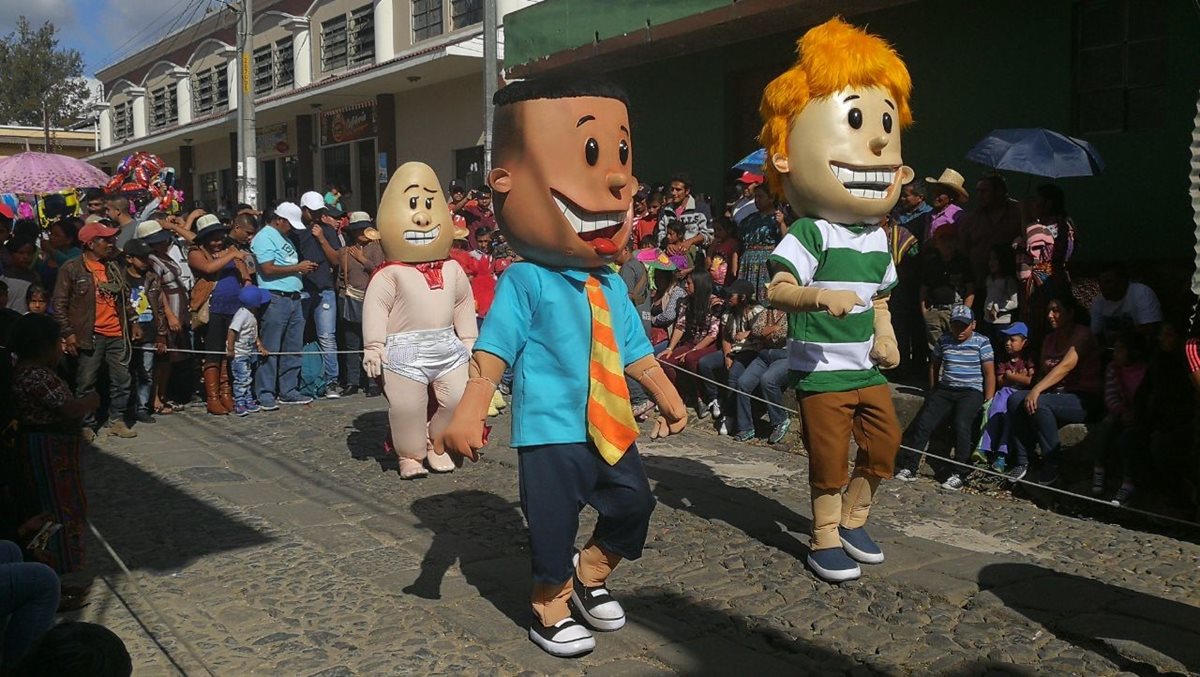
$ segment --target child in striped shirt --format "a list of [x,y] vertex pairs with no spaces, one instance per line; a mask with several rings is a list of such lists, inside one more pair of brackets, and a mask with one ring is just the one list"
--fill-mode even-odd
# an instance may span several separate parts
[[[930,374],[930,391],[923,406],[906,435],[906,446],[924,451],[934,430],[952,413],[955,436],[955,459],[966,464],[973,449],[974,423],[985,401],[992,399],[995,389],[994,351],[989,339],[975,332],[975,321],[971,309],[963,305],[956,305],[951,312],[950,332],[941,336],[934,350]],[[915,479],[921,456],[903,450],[895,478],[908,481]],[[941,485],[945,490],[958,491],[964,486],[963,471],[956,467]]]

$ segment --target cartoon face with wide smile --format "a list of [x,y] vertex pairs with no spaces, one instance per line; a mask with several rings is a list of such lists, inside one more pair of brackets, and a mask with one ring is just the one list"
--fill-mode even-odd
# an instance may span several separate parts
[[386,260],[417,263],[447,259],[455,234],[455,226],[437,176],[429,166],[419,162],[409,162],[399,167],[391,177],[381,200],[377,223]]
[[499,223],[513,249],[526,258],[550,266],[593,268],[607,264],[627,242],[632,228],[633,197],[638,185],[632,174],[632,152],[628,113],[623,101],[603,97],[582,96],[565,98],[528,100],[509,105],[507,113],[520,145],[508,147],[499,144],[495,152],[495,168],[488,177],[493,190]]
[[887,90],[879,87],[849,87],[827,97],[811,100],[795,118],[787,142],[787,154],[776,154],[771,161],[784,178],[784,193],[798,213],[816,216],[841,224],[874,223],[891,211],[900,196],[902,185],[912,180],[913,171],[902,163],[899,117],[895,102]]

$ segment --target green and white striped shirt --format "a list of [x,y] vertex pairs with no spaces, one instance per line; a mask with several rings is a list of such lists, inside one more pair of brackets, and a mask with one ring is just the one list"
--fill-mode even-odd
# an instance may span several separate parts
[[771,255],[770,260],[785,267],[801,285],[836,290],[848,290],[857,293],[865,305],[856,307],[844,318],[836,318],[825,312],[789,313],[789,365],[798,390],[806,392],[842,392],[887,383],[869,354],[874,340],[874,299],[888,295],[898,280],[883,229],[874,225],[845,226],[807,218],[796,221]]

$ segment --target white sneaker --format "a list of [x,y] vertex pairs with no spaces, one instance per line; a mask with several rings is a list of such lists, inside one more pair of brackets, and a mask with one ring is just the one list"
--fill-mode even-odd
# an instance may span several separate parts
[[[603,585],[592,587],[584,586],[575,573],[572,574],[572,584],[571,603],[584,619],[585,623],[593,629],[607,632],[619,630],[625,625],[626,616],[622,606]],[[579,559],[578,551],[573,558],[573,567],[577,570]]]
[[894,479],[907,482],[915,481],[917,478],[916,474],[911,470],[907,468],[900,468],[894,475]]
[[719,398],[711,401],[708,406],[708,409],[714,418],[719,418],[722,416],[722,412],[719,400]]
[[942,489],[953,491],[960,491],[965,485],[965,483],[961,477],[957,474],[952,474],[940,485]]
[[532,642],[551,655],[558,657],[576,657],[591,652],[595,647],[595,639],[591,632],[581,624],[568,616],[551,627],[545,627],[535,618],[530,625],[529,636]]

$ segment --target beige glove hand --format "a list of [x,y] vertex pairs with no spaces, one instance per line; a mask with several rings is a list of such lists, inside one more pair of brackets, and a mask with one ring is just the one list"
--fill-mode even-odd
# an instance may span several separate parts
[[873,306],[875,312],[874,323],[874,341],[869,357],[876,362],[884,370],[896,368],[900,363],[900,355],[896,338],[891,322],[890,312],[886,298],[874,299]]
[[651,433],[651,438],[656,439],[679,433],[686,427],[687,415],[683,402],[676,389],[653,356],[649,354],[626,367],[626,374],[640,383],[652,400],[657,404],[661,413]]
[[449,453],[455,458],[456,464],[461,465],[463,457],[476,462],[478,457],[476,452],[484,446],[484,430],[489,404],[496,389],[487,378],[472,378],[468,382],[450,423],[441,434],[431,439],[434,453],[440,454]]
[[382,349],[369,347],[364,350],[363,367],[366,374],[369,378],[377,378],[382,374],[383,354]]
[[768,286],[767,295],[770,306],[789,312],[814,312],[825,311],[836,317],[843,317],[850,313],[856,306],[866,306],[865,302],[853,291],[800,286],[794,276],[787,272],[778,272]]

